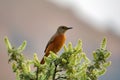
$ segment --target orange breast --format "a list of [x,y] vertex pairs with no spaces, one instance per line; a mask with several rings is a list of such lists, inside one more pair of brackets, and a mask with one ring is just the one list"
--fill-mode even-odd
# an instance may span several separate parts
[[49,44],[46,51],[46,55],[44,56],[48,56],[49,55],[49,51],[52,51],[56,53],[61,49],[65,42],[66,38],[64,34],[59,34],[61,35],[57,35],[52,42],[52,43]]
[[54,45],[54,50],[52,51],[57,52],[61,49],[65,42],[66,38],[63,34],[62,34],[58,36],[54,39],[54,43],[55,47]]

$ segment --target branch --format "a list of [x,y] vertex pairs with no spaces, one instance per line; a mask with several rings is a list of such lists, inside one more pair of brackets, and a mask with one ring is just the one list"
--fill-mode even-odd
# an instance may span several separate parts
[[[25,41],[17,48],[13,47],[7,37],[4,38],[5,42],[8,52],[9,59],[8,60],[12,65],[13,72],[16,73],[16,80],[59,80],[63,79],[68,80],[97,80],[99,76],[104,75],[106,71],[108,66],[110,66],[111,62],[107,60],[111,54],[106,48],[106,39],[105,37],[101,43],[100,48],[94,51],[93,54],[93,60],[88,59],[88,58],[84,52],[83,51],[82,46],[82,42],[83,41],[79,40],[76,46],[74,47],[73,48],[72,43],[69,43],[68,46],[64,46],[64,52],[59,56],[52,52],[49,53],[51,54],[47,57],[45,57],[45,64],[41,64],[38,62],[40,62],[38,58],[36,53],[35,52],[34,56],[32,60],[27,59],[22,53],[26,46],[26,41]],[[31,66],[33,66],[33,64],[35,69],[32,69],[31,71]]]
[[57,65],[55,65],[55,68],[53,74],[53,79],[51,80],[55,80],[56,74],[57,70],[56,72],[57,69]]

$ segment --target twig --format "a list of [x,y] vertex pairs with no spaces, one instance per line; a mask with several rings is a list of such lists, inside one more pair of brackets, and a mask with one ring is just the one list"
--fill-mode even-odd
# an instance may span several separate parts
[[55,63],[55,67],[53,75],[53,80],[55,80],[56,73],[57,71],[56,72],[57,68],[57,65]]
[[36,76],[36,80],[38,80],[38,76],[39,68],[37,66]]

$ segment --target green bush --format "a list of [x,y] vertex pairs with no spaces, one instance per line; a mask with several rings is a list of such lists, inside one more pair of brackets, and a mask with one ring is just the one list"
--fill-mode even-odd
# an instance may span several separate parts
[[[100,48],[94,51],[93,52],[93,60],[88,59],[88,58],[84,52],[83,53],[82,46],[82,41],[79,40],[76,46],[74,47],[73,48],[72,43],[69,43],[68,46],[64,46],[64,52],[59,56],[55,54],[51,51],[49,56],[48,57],[44,57],[45,61],[45,64],[40,64],[40,62],[38,58],[36,53],[34,53],[34,56],[32,60],[26,59],[24,55],[22,53],[26,46],[26,43],[28,42],[25,41],[17,48],[11,46],[11,44],[8,39],[9,38],[5,37],[5,42],[8,52],[9,60],[7,60],[11,63],[13,71],[16,75],[16,80],[98,80],[98,78],[106,72],[106,69],[109,65],[110,67],[111,62],[106,60],[109,59],[107,58],[111,55],[109,51],[106,48],[106,39],[105,37],[101,43],[101,44]],[[31,70],[31,66],[34,66],[34,69]]]

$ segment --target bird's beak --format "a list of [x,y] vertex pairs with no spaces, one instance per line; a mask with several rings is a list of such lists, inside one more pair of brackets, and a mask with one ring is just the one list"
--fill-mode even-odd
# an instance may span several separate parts
[[72,27],[68,27],[67,30],[70,29],[72,29]]

